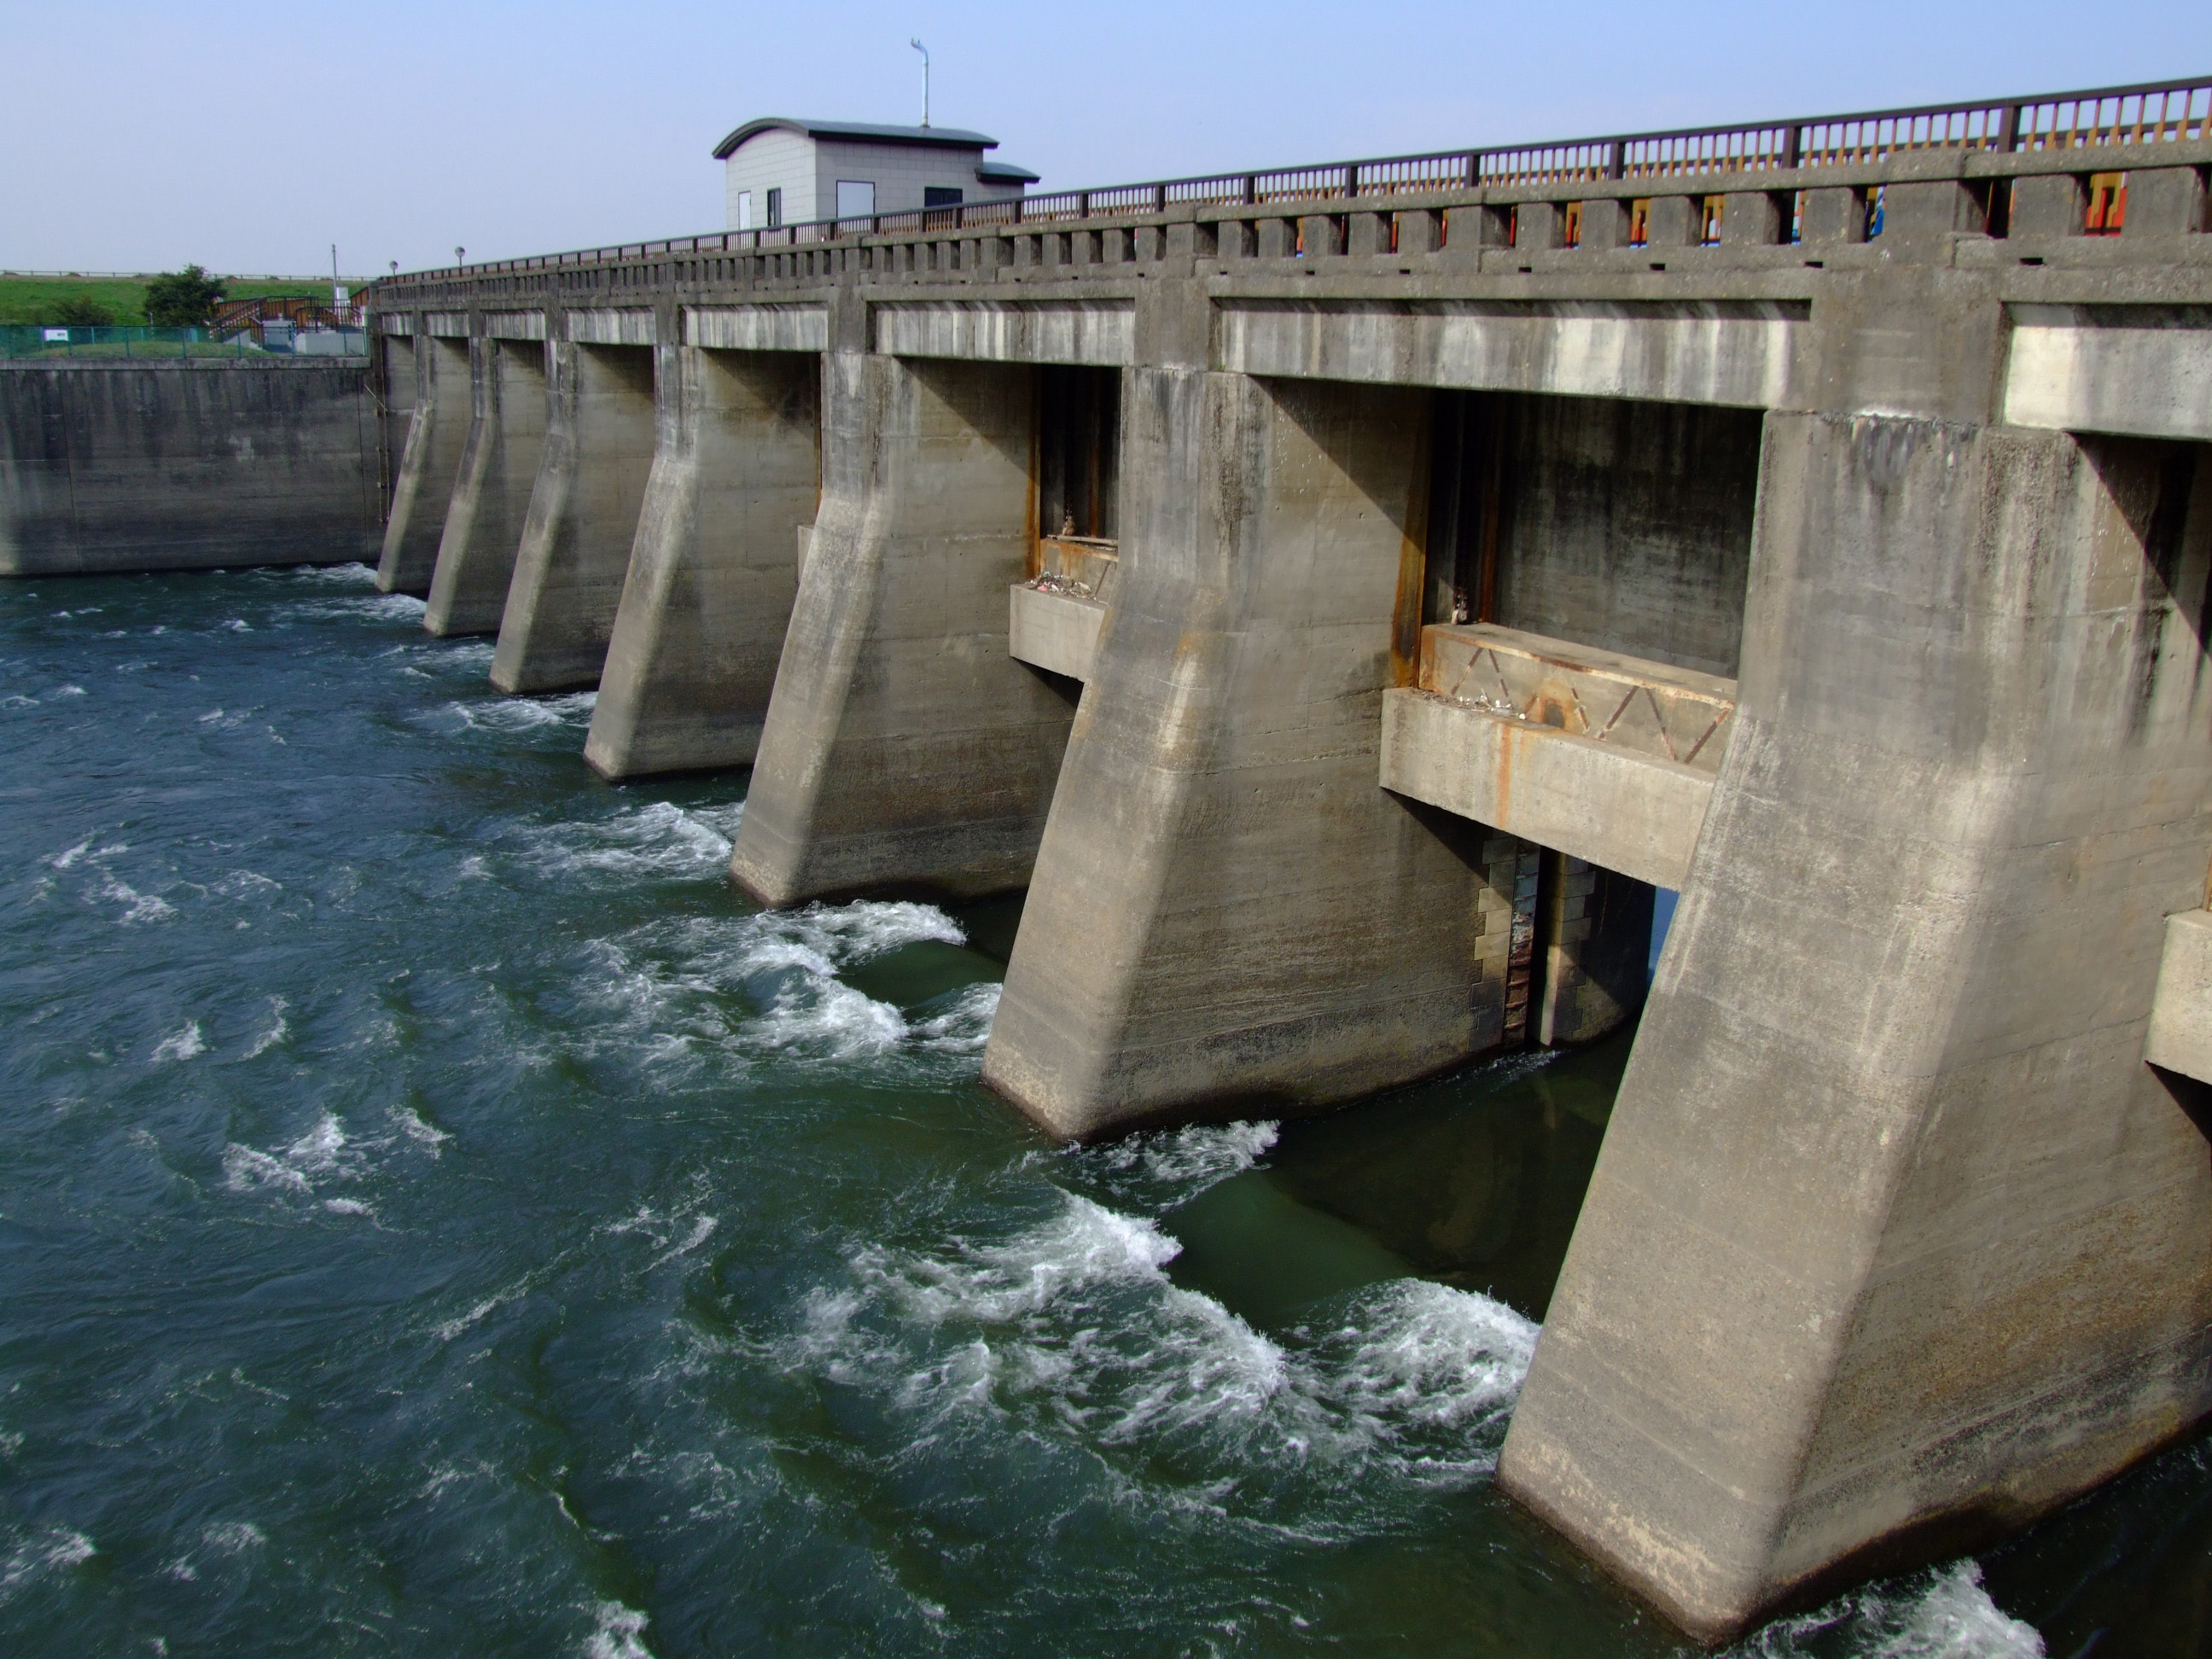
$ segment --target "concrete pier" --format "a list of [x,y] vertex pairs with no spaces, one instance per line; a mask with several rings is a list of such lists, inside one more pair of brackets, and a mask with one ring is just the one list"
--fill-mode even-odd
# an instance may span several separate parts
[[471,422],[473,396],[465,320],[442,315],[412,333],[412,351],[388,362],[387,372],[396,374],[409,386],[409,412],[403,449],[398,458],[377,574],[379,590],[424,595],[431,586],[446,519]]
[[983,1078],[1058,1135],[1081,1136],[1167,1115],[1269,1114],[1313,1108],[1434,1070],[1502,1041],[1512,876],[1492,872],[1483,829],[1395,798],[1376,787],[1382,694],[1411,668],[1398,611],[1419,599],[1427,484],[1425,393],[1168,368],[1131,370],[1124,440],[1126,559],[1061,775],[984,1066]]
[[589,330],[607,338],[636,336],[636,343],[580,343],[573,339],[552,341],[546,348],[549,413],[541,459],[515,559],[490,676],[493,684],[509,693],[543,692],[597,684],[621,597],[653,452],[655,434],[652,314],[632,319],[616,313]]
[[542,454],[547,422],[548,398],[541,315],[534,319],[540,338],[482,337],[471,342],[472,419],[441,538],[424,619],[425,629],[441,637],[498,632]]
[[757,750],[798,584],[793,529],[814,520],[820,485],[819,356],[812,352],[721,350],[693,344],[660,348],[659,439],[584,755],[607,778],[750,763]]
[[2212,1194],[2203,1136],[2142,1055],[2166,917],[2203,902],[2212,768],[2212,699],[2201,641],[2212,520],[2205,448],[1994,428],[1936,399],[1922,417],[1808,412],[1771,416],[1741,707],[1614,1116],[1500,1468],[1500,1482],[1698,1635],[1724,1637],[1773,1606],[1916,1553],[1969,1547],[2033,1517],[2178,1433],[2212,1408]]
[[833,349],[825,356],[823,495],[732,858],[732,878],[762,902],[777,905],[864,889],[917,888],[961,896],[1018,888],[1029,880],[1079,688],[1018,661],[1008,652],[1008,586],[1028,574],[1036,531],[1030,465],[1036,415],[1034,370],[1022,363],[965,362]]

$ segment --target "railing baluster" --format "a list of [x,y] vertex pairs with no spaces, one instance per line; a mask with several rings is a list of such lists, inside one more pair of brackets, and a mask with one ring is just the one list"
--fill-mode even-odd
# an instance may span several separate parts
[[1680,178],[1702,173],[1861,165],[1925,149],[2034,150],[2191,141],[2212,137],[2212,78],[2007,100],[1825,117],[1802,122],[1709,128],[1564,142],[1500,152],[1447,152],[1068,192],[996,203],[970,221],[964,204],[927,214],[869,216],[866,234],[834,218],[768,231],[756,229],[445,268],[411,275],[413,283],[479,282],[513,272],[624,262],[713,247],[723,252],[829,241],[857,234],[927,235],[944,227],[1091,217],[1150,210],[1162,215],[1174,201],[1243,204],[1310,201],[1336,195],[1571,182],[1588,179]]

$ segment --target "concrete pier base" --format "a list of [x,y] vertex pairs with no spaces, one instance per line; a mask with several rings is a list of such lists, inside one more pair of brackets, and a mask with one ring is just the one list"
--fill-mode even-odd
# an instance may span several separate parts
[[593,686],[599,680],[623,584],[654,447],[653,352],[649,346],[580,344],[560,340],[547,344],[548,423],[542,456],[515,561],[490,677],[495,687],[512,694]]
[[473,416],[441,541],[423,623],[428,632],[442,636],[495,633],[499,629],[542,453],[547,420],[547,393],[543,343],[480,338],[471,343]]
[[1012,889],[1027,881],[1066,742],[1076,688],[1009,656],[1007,587],[1026,576],[1036,532],[1030,465],[1036,414],[1034,370],[1024,365],[903,359],[839,350],[824,358],[823,491],[733,854],[732,879],[762,902],[775,905],[868,888],[915,886],[959,896]]
[[819,488],[819,358],[816,354],[726,351],[672,345],[659,349],[659,435],[585,752],[588,763],[607,778],[750,763],[757,749],[799,580],[793,529],[814,519]]
[[1448,1066],[1505,1038],[1519,908],[1534,896],[1520,842],[1376,787],[1383,691],[1413,675],[1422,577],[1428,395],[1418,390],[1252,379],[1234,374],[1139,368],[1125,382],[1123,559],[1044,837],[982,1077],[1057,1136],[1085,1138],[1151,1120],[1311,1109]]
[[[397,467],[375,579],[380,592],[423,594],[431,586],[447,514],[471,422],[472,398],[469,341],[417,332],[412,338],[412,399],[404,447]],[[404,362],[391,364],[386,371],[405,372]]]
[[2212,687],[2201,641],[2212,551],[2212,453],[2208,447],[1884,416],[1770,415],[1738,719],[1600,1158],[1502,1458],[1499,1483],[1695,1635],[1724,1640],[1772,1609],[1875,1571],[1974,1547],[2057,1505],[2201,1420],[2212,1404],[2212,1191],[2204,1137],[2143,1053],[2168,916],[2202,904],[2212,810]]

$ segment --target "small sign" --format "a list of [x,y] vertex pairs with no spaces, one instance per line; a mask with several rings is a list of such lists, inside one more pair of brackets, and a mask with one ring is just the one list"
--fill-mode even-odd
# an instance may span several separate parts
[[69,343],[70,331],[66,327],[61,328],[47,327],[43,330],[44,341],[48,342]]
[[334,304],[342,307],[349,302],[349,290],[345,285],[334,285],[333,289]]

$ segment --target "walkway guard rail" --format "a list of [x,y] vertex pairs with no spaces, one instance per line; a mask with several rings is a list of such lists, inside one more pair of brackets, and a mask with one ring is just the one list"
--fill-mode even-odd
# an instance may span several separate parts
[[295,331],[288,341],[264,345],[247,331],[230,338],[219,337],[211,328],[0,325],[0,360],[131,360],[222,358],[278,363],[300,357],[361,356],[368,353],[367,335],[361,327]]
[[1668,179],[1865,164],[1923,150],[2051,151],[2212,139],[2212,75],[2187,80],[1948,105],[1356,161],[1129,185],[844,219],[830,219],[409,272],[409,281],[495,275],[690,253],[769,251],[867,235],[924,234],[1000,225],[1034,225],[1168,211],[1171,206],[1255,204],[1570,182]]

